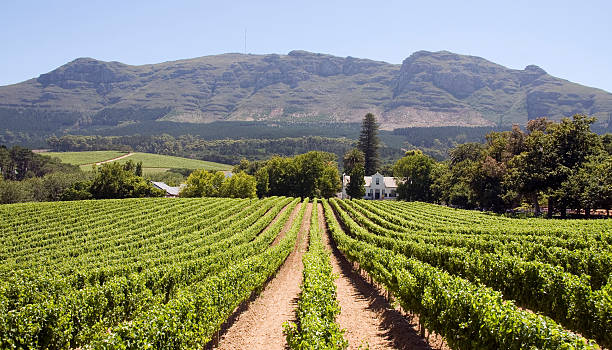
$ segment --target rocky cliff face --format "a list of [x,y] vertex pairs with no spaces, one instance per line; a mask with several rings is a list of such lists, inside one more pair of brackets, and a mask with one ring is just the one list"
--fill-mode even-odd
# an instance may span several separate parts
[[606,123],[612,110],[612,94],[552,77],[539,67],[531,65],[522,70],[513,70],[478,57],[459,55],[449,52],[415,52],[400,65],[350,57],[344,58],[301,51],[293,51],[286,55],[254,55],[228,54],[142,66],[131,66],[116,62],[104,62],[89,58],[80,58],[53,71],[19,84],[0,87],[0,117],[26,111],[36,119],[36,111],[44,111],[47,115],[70,114],[73,121],[75,115],[81,115],[72,127],[94,124],[110,125],[141,120],[166,120],[184,122],[206,122],[218,120],[309,120],[359,121],[366,112],[375,112],[385,128],[416,126],[523,124],[529,119],[545,116],[555,118],[580,113],[598,116]]

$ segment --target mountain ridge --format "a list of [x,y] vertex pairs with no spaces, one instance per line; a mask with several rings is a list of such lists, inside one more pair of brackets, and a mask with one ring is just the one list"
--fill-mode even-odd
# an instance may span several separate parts
[[460,55],[447,51],[417,51],[398,64],[353,57],[342,57],[294,49],[286,55],[272,54],[262,55],[230,53],[143,65],[130,65],[115,61],[102,61],[86,57],[78,58],[38,77],[19,83],[0,87],[0,118],[19,132],[20,119],[43,124],[49,130],[71,131],[92,126],[113,126],[144,121],[166,121],[196,123],[219,121],[237,121],[358,122],[366,112],[376,113],[383,128],[389,129],[413,126],[501,126],[516,123],[524,125],[529,119],[546,116],[556,119],[578,113],[593,115],[609,127],[612,114],[612,94],[600,89],[587,87],[552,76],[536,65],[527,65],[524,70],[511,69],[477,56]]

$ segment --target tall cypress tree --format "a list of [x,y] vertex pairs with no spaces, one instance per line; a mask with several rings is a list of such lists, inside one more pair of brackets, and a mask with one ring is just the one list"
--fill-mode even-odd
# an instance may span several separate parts
[[358,149],[364,153],[365,159],[365,174],[369,176],[373,174],[377,171],[379,164],[379,157],[378,150],[379,146],[378,127],[375,116],[371,113],[367,113],[362,122],[362,127],[358,145]]

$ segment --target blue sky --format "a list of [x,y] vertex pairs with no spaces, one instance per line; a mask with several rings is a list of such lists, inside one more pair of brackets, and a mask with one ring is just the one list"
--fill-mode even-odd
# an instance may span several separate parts
[[88,57],[131,64],[146,64],[230,52],[244,52],[244,30],[247,28],[247,53],[285,53],[295,49],[400,63],[413,52],[420,50],[438,51],[443,50],[479,56],[511,68],[522,69],[529,64],[536,64],[555,76],[612,92],[612,1],[521,1],[332,1],[161,1],[65,1],[3,0],[0,6],[0,85],[12,84],[40,75],[78,57]]

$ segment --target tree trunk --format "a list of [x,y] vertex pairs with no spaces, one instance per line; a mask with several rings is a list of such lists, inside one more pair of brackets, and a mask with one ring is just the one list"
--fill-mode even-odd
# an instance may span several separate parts
[[590,216],[591,209],[587,207],[586,209],[585,207],[585,218],[589,219],[591,215]]
[[567,208],[563,207],[561,207],[560,210],[561,218],[565,219],[567,216]]
[[533,200],[534,202],[535,216],[538,217],[540,216],[540,213],[541,211],[538,199],[538,195],[537,192],[534,196]]
[[547,216],[549,219],[552,218],[553,213],[554,209],[554,206],[552,198],[549,197],[548,200],[548,209]]

